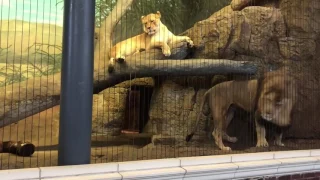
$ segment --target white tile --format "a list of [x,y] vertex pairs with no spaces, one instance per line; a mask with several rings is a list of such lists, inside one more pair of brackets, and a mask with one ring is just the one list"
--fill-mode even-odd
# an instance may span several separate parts
[[279,167],[281,164],[281,162],[277,160],[265,160],[261,161],[241,162],[233,163],[238,166],[238,172],[239,170],[243,170],[247,169],[252,170],[260,168],[266,168]]
[[314,166],[312,165],[300,165],[302,166],[297,166],[279,167],[278,169],[278,173],[292,173],[308,171],[312,171],[314,168]]
[[182,168],[186,170],[187,171],[186,176],[188,176],[192,174],[196,174],[203,173],[205,174],[208,173],[212,174],[226,171],[231,172],[235,172],[238,168],[238,166],[232,163],[228,163],[224,164],[217,164],[207,165],[189,166],[183,166]]
[[75,176],[67,176],[63,177],[49,178],[45,178],[45,180],[76,180],[107,180],[105,179],[112,180],[122,180],[122,176],[118,173],[109,173],[105,174],[95,174],[91,175]]
[[118,164],[116,163],[103,163],[99,164],[95,164],[81,165],[63,166],[47,167],[42,167],[40,168],[41,174],[41,178],[55,177],[64,176],[72,176],[90,174],[97,174],[117,172],[118,168]]
[[172,168],[153,169],[148,170],[130,171],[124,171],[119,173],[123,176],[123,180],[128,179],[170,179],[176,179],[183,178],[186,172],[185,170],[180,167],[174,167]]
[[315,158],[319,161],[315,162],[314,167],[314,169],[319,171],[320,169],[320,156],[313,156],[313,158]]
[[179,167],[180,165],[180,161],[181,160],[172,158],[173,159],[165,159],[149,160],[133,161],[123,162],[119,163],[119,171],[127,171],[144,170],[151,169],[162,168]]
[[298,150],[294,151],[282,151],[274,152],[274,157],[275,159],[290,158],[306,157],[309,157],[310,155],[310,150]]
[[191,157],[187,157],[179,158],[181,162],[181,166],[190,166],[199,165],[214,164],[223,163],[227,163],[231,162],[231,155],[219,155],[215,156],[207,156]]
[[35,179],[39,179],[40,177],[40,169],[38,168],[27,168],[23,169],[19,169],[5,170],[0,170],[0,179],[3,180],[18,180]]
[[203,174],[200,176],[201,175],[195,176],[187,176],[182,179],[185,180],[228,180],[234,178],[234,172],[224,172],[226,173],[216,174]]
[[275,167],[269,167],[271,168],[260,169],[250,170],[252,171],[248,170],[244,171],[240,170],[235,173],[235,178],[244,178],[255,177],[267,175],[271,175],[277,173],[277,170],[279,170]]
[[299,164],[297,165],[306,164],[314,164],[319,161],[316,157],[303,157],[299,158],[292,158],[282,159],[278,159],[276,160],[281,162],[281,165],[280,166],[292,165]]
[[260,161],[242,162],[233,163],[238,166],[238,169],[235,174],[235,178],[249,177],[253,177],[272,174],[277,173],[277,169],[281,164],[281,162],[276,160],[264,160]]
[[262,153],[256,153],[240,154],[236,154],[232,155],[232,162],[236,162],[251,161],[265,160],[269,160],[274,159],[274,153],[270,152],[264,152]]
[[311,156],[320,156],[320,149],[314,149],[316,150],[311,150]]
[[310,171],[314,170],[315,164],[317,161],[318,163],[318,159],[313,157],[306,157],[304,158],[298,158],[282,159],[278,159],[282,164],[280,165],[278,169],[278,173],[286,173],[295,172]]

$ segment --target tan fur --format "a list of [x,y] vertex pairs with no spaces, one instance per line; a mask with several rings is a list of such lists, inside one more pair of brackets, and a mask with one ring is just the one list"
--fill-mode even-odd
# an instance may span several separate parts
[[[257,94],[257,88],[258,84],[257,80],[250,80],[248,81],[229,81],[221,83],[213,87],[206,92],[202,101],[200,112],[197,119],[197,123],[192,133],[187,136],[186,141],[191,139],[199,124],[200,117],[203,112],[203,107],[206,102],[208,102],[213,119],[213,123],[214,129],[212,134],[218,147],[222,150],[231,150],[231,148],[224,146],[222,139],[232,142],[237,142],[237,137],[230,137],[226,134],[226,130],[234,115],[234,109],[229,106],[235,105],[249,112],[253,112],[255,107],[255,98]],[[257,141],[256,147],[267,147],[268,143],[266,140],[266,131],[264,126],[258,123],[258,118],[260,117],[278,126],[283,127],[290,125],[291,121],[290,113],[296,101],[296,87],[292,78],[288,77],[286,73],[280,72],[272,72],[266,73],[261,85],[261,90],[258,101],[255,121],[256,125]],[[281,141],[282,133],[276,135],[276,144],[280,146],[284,146]]]
[[120,42],[115,45],[111,50],[110,56],[111,58],[109,63],[113,65],[117,59],[121,59],[125,60],[127,56],[140,52],[142,50],[149,50],[153,48],[161,48],[164,55],[169,56],[171,55],[171,51],[168,45],[170,43],[188,42],[190,46],[193,46],[193,41],[189,37],[185,36],[176,36],[171,32],[168,29],[160,20],[161,16],[160,12],[158,11],[154,14],[152,13],[141,17],[141,21],[143,26],[144,33],[141,34]]

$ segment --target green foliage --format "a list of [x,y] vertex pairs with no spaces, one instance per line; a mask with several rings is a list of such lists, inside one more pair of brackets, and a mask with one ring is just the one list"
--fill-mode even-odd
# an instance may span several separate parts
[[[215,12],[216,12],[230,3],[231,0],[164,0],[135,0],[131,7],[122,18],[118,25],[116,26],[115,31],[115,36],[113,40],[116,42],[123,40],[138,34],[142,32],[141,16],[151,13],[155,13],[156,11],[160,11],[162,15],[162,21],[173,33],[178,34],[193,26],[196,22],[207,18]],[[116,0],[96,0],[96,25],[99,27],[102,20],[109,14],[116,3]]]
[[117,1],[115,0],[96,0],[95,18],[95,23],[97,27],[100,27],[101,23],[109,14],[113,8],[116,4]]

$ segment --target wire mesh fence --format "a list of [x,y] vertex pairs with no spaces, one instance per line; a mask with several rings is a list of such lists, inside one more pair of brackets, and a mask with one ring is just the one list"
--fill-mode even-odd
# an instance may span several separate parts
[[[214,0],[96,0],[96,11],[93,110],[92,123],[91,163],[120,162],[124,161],[255,152],[309,149],[320,148],[320,128],[318,119],[319,95],[318,47],[320,26],[318,20],[320,3],[316,0]],[[63,15],[63,1],[55,0],[1,0],[0,51],[0,153],[0,169],[7,169],[52,166],[57,165],[58,149],[62,47]]]

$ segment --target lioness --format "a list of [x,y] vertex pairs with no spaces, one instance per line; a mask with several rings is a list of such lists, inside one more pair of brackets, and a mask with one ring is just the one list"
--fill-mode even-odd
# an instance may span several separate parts
[[168,29],[161,21],[161,14],[158,10],[155,14],[152,13],[141,17],[141,21],[143,26],[144,33],[141,34],[120,42],[113,46],[111,50],[110,57],[110,65],[114,65],[115,61],[120,59],[125,60],[126,56],[128,56],[139,52],[142,50],[149,50],[153,48],[161,48],[164,55],[169,57],[171,54],[170,46],[169,48],[168,44],[171,43],[187,42],[192,48],[193,42],[189,37],[185,36],[176,36],[171,32]]
[[[201,114],[203,114],[203,107],[207,101],[213,118],[213,126],[214,126],[212,134],[218,147],[222,150],[231,150],[231,148],[224,146],[222,139],[233,143],[237,141],[237,137],[230,137],[226,134],[226,130],[234,115],[234,108],[230,108],[232,104],[249,112],[255,112],[255,119],[257,138],[257,147],[267,147],[268,143],[265,137],[266,133],[265,127],[261,123],[259,118],[283,128],[289,126],[291,122],[291,118],[290,116],[293,106],[296,102],[296,88],[294,80],[292,77],[288,76],[285,69],[280,69],[280,70],[265,73],[264,77],[258,80],[238,81],[229,81],[223,82],[209,89],[204,95],[200,108],[200,112],[197,119],[196,125],[192,132],[185,138],[187,142],[191,140],[199,124]],[[276,133],[276,144],[280,146],[285,146],[282,142],[282,132]]]

